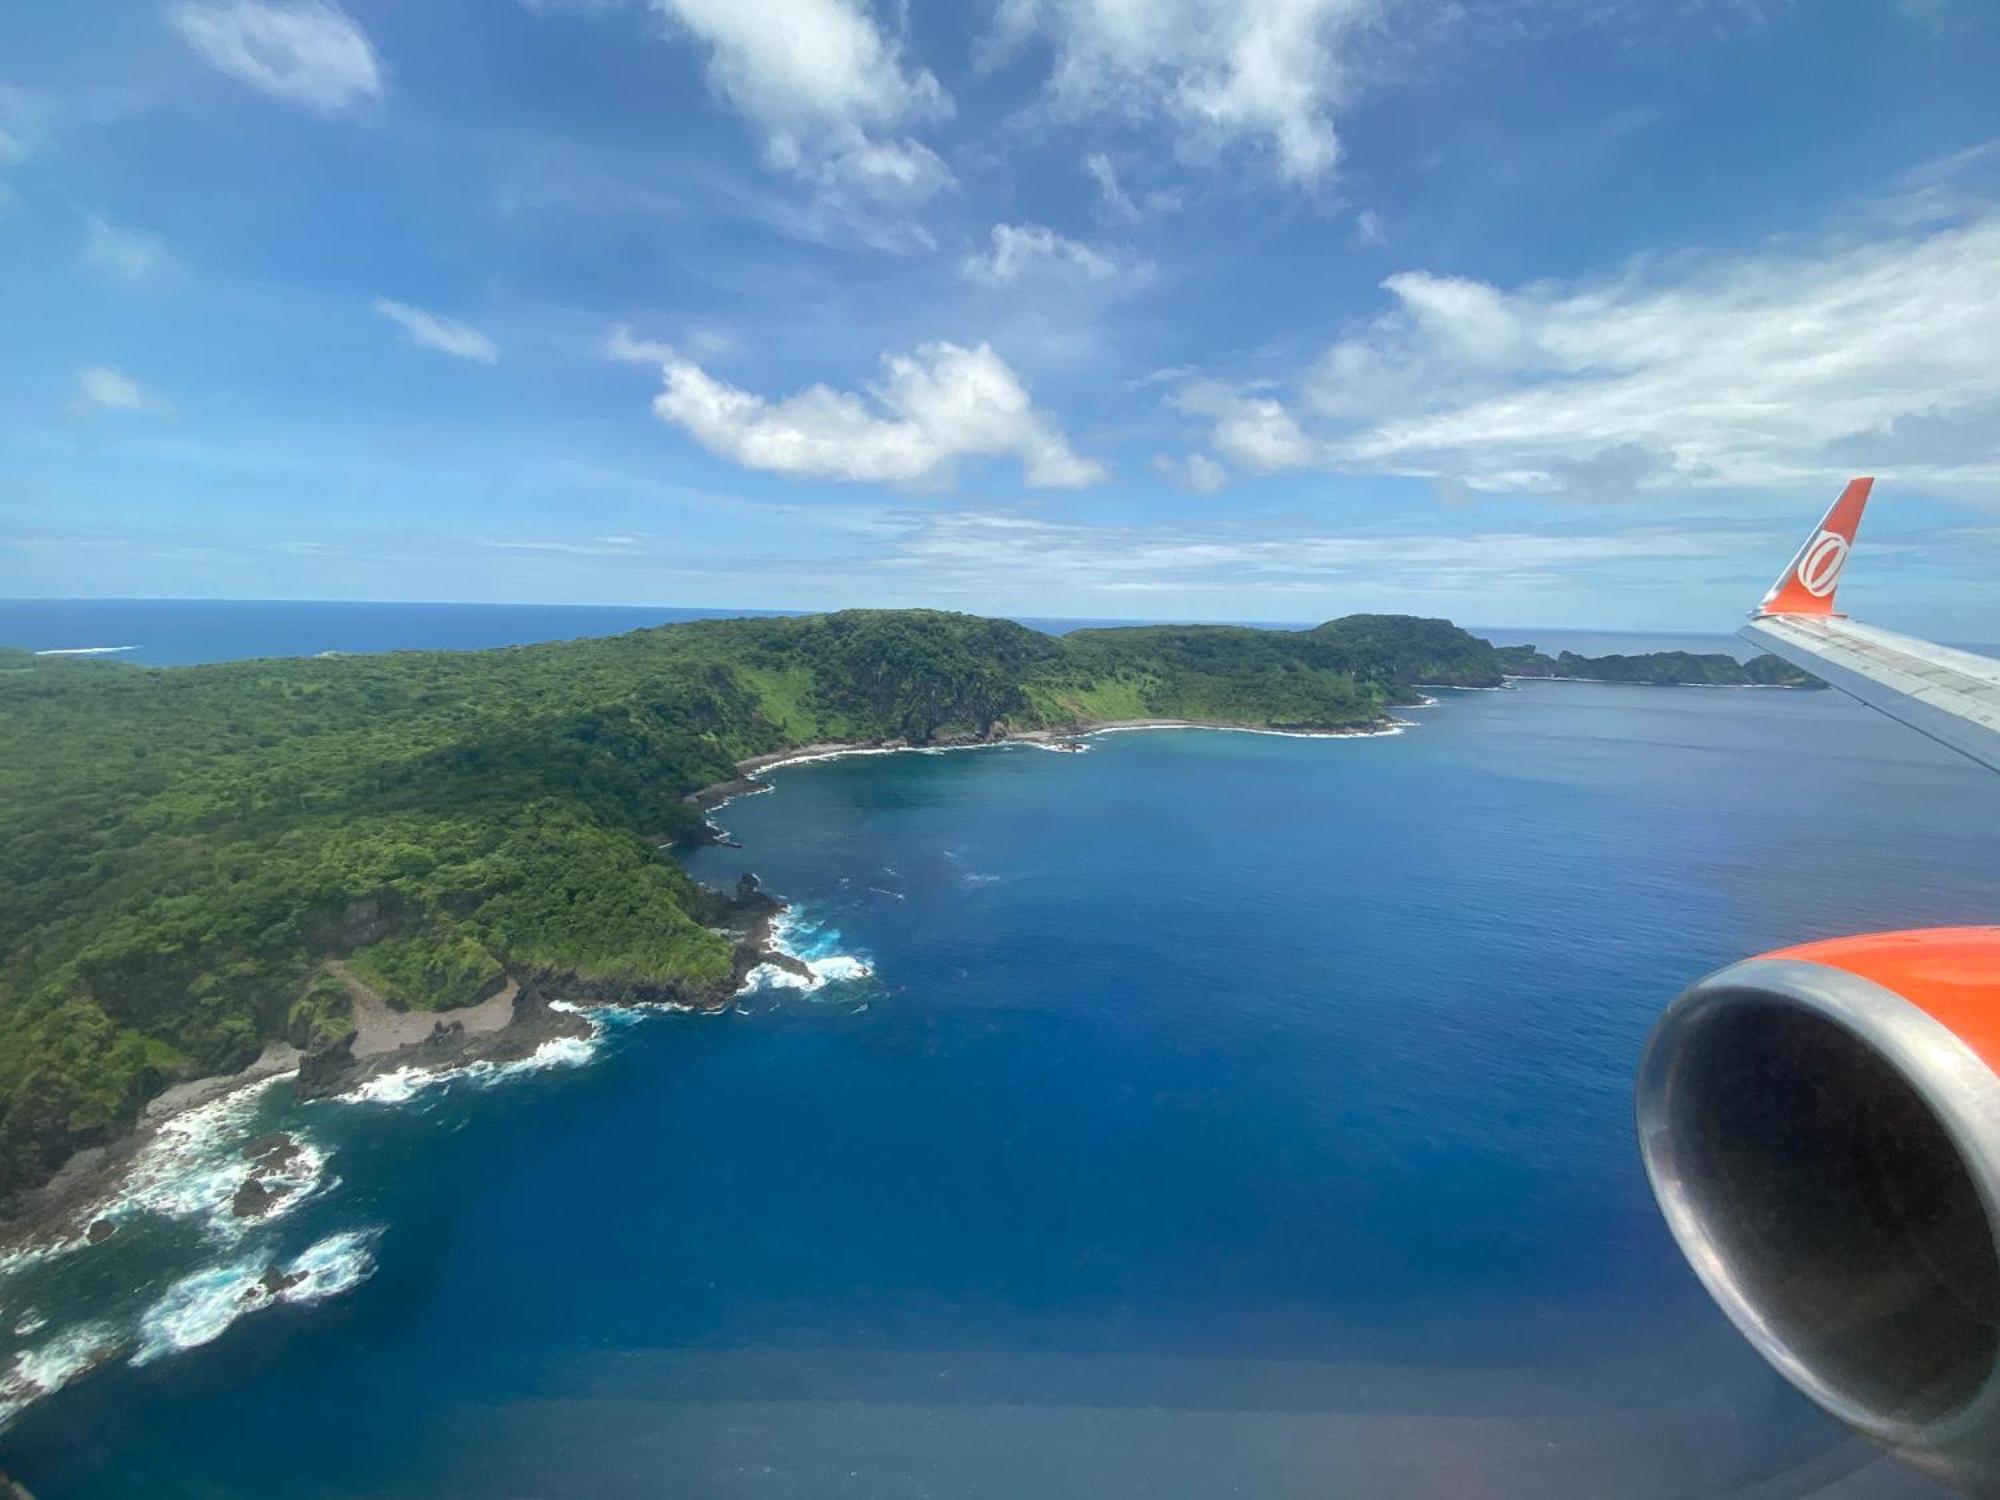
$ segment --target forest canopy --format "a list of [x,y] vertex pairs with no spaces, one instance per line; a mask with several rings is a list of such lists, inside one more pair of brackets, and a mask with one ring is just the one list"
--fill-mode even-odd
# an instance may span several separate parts
[[[1496,686],[1505,674],[1590,676],[1571,659],[1496,648],[1445,621],[1362,614],[1298,632],[1217,626],[1092,629],[1057,638],[1001,620],[915,609],[690,622],[608,638],[474,652],[279,659],[158,670],[0,650],[0,1196],[46,1179],[70,1152],[126,1130],[146,1100],[178,1080],[242,1068],[273,1038],[305,1047],[343,1034],[346,997],[324,964],[341,957],[391,1003],[422,1010],[471,1003],[512,978],[563,976],[596,986],[715,995],[731,982],[731,941],[708,926],[714,903],[661,849],[702,829],[690,792],[731,778],[743,758],[811,743],[897,740],[915,744],[1125,719],[1180,718],[1259,727],[1352,728],[1372,724],[1427,685]],[[1625,680],[1717,680],[1728,658],[1691,658],[1651,674],[1619,666]],[[1778,680],[1791,669],[1753,668],[1749,680]]]

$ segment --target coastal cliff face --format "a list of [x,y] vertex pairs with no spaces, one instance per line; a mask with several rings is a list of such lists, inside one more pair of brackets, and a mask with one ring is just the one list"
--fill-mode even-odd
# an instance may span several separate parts
[[[479,652],[257,661],[164,670],[0,655],[0,1199],[47,1179],[71,1153],[125,1132],[147,1101],[178,1081],[240,1070],[276,1040],[307,1052],[309,1088],[352,1076],[350,991],[332,963],[401,1012],[472,1006],[517,985],[524,1037],[564,1013],[531,1008],[550,999],[725,1005],[765,946],[753,930],[762,893],[715,894],[692,883],[660,846],[706,838],[701,790],[733,783],[740,763],[815,744],[963,742],[1105,722],[1170,718],[1261,727],[1357,729],[1431,685],[1498,686],[1518,659],[1442,620],[1356,615],[1305,631],[1175,627],[1087,630],[1059,639],[1008,622],[930,611],[855,611],[825,616],[692,622],[610,638]],[[434,1045],[471,1052],[501,1044],[448,1031]]]

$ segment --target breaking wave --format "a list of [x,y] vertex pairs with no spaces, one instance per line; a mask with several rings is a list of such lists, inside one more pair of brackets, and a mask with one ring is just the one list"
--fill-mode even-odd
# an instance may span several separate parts
[[250,1257],[200,1270],[176,1282],[140,1318],[137,1347],[129,1362],[136,1366],[214,1341],[242,1316],[282,1302],[307,1306],[350,1289],[374,1271],[372,1246],[380,1230],[345,1231],[317,1242],[286,1263]]
[[403,1104],[434,1087],[460,1081],[486,1088],[519,1075],[555,1067],[576,1067],[588,1062],[595,1055],[604,1032],[604,1023],[594,1013],[583,1011],[594,1028],[589,1037],[557,1037],[541,1043],[529,1057],[503,1063],[481,1060],[460,1066],[436,1069],[405,1067],[374,1076],[334,1098],[340,1103]]
[[809,972],[802,974],[789,967],[766,963],[752,970],[745,980],[744,989],[789,989],[809,993],[818,991],[830,983],[854,982],[872,977],[875,970],[864,959],[838,950],[841,935],[836,929],[819,926],[800,916],[795,909],[787,909],[771,924],[770,943],[775,950],[800,961]]
[[[239,1239],[250,1224],[283,1216],[325,1185],[326,1155],[310,1138],[296,1131],[286,1132],[295,1148],[281,1165],[261,1164],[245,1154],[244,1146],[276,1077],[251,1085],[165,1121],[135,1160],[120,1190],[105,1204],[101,1216],[116,1223],[143,1214],[169,1219],[200,1219],[208,1236],[225,1242]],[[276,1201],[249,1218],[235,1212],[236,1197],[254,1177]]]
[[102,1322],[91,1322],[65,1331],[33,1349],[17,1352],[10,1367],[0,1371],[0,1424],[34,1401],[52,1393],[114,1353],[119,1341],[115,1329]]

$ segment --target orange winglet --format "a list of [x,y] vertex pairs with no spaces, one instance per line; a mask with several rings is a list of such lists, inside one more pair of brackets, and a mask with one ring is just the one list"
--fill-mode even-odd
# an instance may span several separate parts
[[1872,488],[1873,478],[1861,477],[1852,480],[1760,603],[1755,616],[1787,615],[1828,616],[1834,613],[1834,594]]

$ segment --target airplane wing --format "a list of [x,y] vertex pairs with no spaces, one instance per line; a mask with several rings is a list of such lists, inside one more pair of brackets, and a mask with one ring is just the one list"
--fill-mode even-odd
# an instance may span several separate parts
[[1743,638],[1809,672],[1881,712],[1992,769],[2000,770],[2000,661],[1854,622],[1834,611],[1834,593],[1872,487],[1872,478],[1853,479],[1739,632]]

